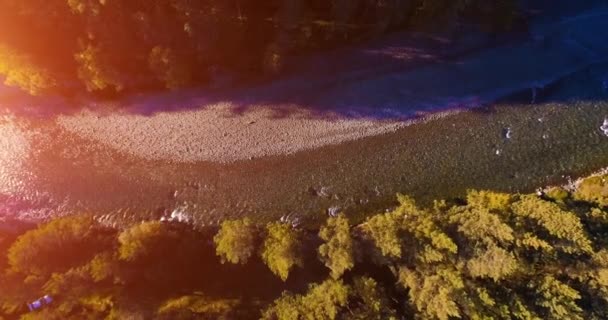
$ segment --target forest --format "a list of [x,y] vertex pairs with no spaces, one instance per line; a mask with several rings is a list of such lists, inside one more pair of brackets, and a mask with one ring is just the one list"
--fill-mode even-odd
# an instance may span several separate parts
[[[461,199],[438,200],[422,208],[410,196],[398,195],[395,207],[368,217],[363,223],[353,225],[343,213],[330,217],[317,229],[305,229],[279,222],[260,225],[249,219],[224,221],[219,228],[197,228],[183,223],[150,221],[119,230],[107,227],[84,215],[56,219],[20,234],[5,231],[0,236],[1,266],[0,319],[257,319],[270,320],[315,319],[581,319],[608,319],[608,176],[595,176],[584,180],[574,191],[555,186],[537,194],[513,194],[471,190]],[[27,303],[48,294],[55,300],[36,312],[28,312]]]
[[206,0],[199,1],[181,0],[144,1],[140,0],[0,0],[0,76],[7,85],[19,87],[32,94],[58,93],[68,95],[83,92],[91,92],[102,96],[135,91],[172,89],[227,83],[254,78],[267,78],[284,72],[291,57],[333,48],[376,37],[391,31],[421,27],[455,26],[461,22],[476,25],[490,32],[501,32],[523,22],[515,0],[331,0],[236,0],[232,1]]

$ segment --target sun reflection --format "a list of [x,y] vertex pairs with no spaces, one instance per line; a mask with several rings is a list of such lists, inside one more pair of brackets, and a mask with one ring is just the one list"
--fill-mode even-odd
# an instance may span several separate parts
[[23,186],[22,172],[23,162],[28,157],[29,142],[24,131],[16,125],[14,117],[4,115],[0,117],[0,193],[9,194],[16,194]]

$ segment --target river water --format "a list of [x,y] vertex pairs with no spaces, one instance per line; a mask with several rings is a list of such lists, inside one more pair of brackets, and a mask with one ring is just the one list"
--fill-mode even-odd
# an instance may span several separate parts
[[392,133],[284,156],[276,156],[224,164],[208,163],[177,163],[139,159],[61,130],[52,118],[41,116],[15,116],[6,111],[0,122],[0,194],[3,203],[0,213],[5,218],[36,220],[67,214],[92,213],[110,224],[121,225],[174,214],[197,225],[212,225],[225,218],[255,216],[262,222],[285,217],[306,224],[317,224],[330,210],[344,211],[355,220],[393,205],[397,192],[409,194],[424,203],[439,197],[447,198],[462,196],[468,188],[489,189],[513,192],[532,192],[536,187],[560,183],[608,166],[608,139],[599,129],[608,113],[608,98],[601,81],[608,67],[603,65],[580,72],[539,92],[540,103],[533,105],[521,100],[530,99],[528,91],[510,101],[409,126]]

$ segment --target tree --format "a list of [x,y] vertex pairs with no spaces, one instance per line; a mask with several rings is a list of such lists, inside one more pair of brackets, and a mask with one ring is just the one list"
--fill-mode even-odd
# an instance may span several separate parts
[[353,241],[350,233],[350,229],[348,221],[344,215],[340,215],[336,217],[329,218],[326,225],[320,229],[319,236],[326,242],[319,247],[319,253],[321,261],[330,269],[332,278],[336,279],[340,278],[345,271],[350,269],[354,266],[353,247]]
[[78,65],[78,76],[84,83],[88,91],[98,91],[110,88],[120,92],[124,88],[125,84],[121,76],[121,72],[115,69],[104,55],[104,53],[100,47],[88,44],[80,52],[75,55],[75,59]]
[[579,217],[576,214],[562,210],[557,204],[542,200],[534,195],[527,195],[522,197],[519,201],[512,204],[512,209],[514,214],[520,217],[532,220],[542,227],[552,236],[558,239],[562,242],[558,248],[568,253],[578,252],[583,253],[588,253],[592,252],[591,243],[587,236]]
[[453,207],[450,211],[450,222],[456,224],[458,232],[465,236],[469,240],[486,244],[487,246],[496,242],[503,244],[508,244],[514,241],[514,232],[512,228],[501,220],[499,216],[490,212],[487,207],[476,206],[460,207]]
[[546,315],[546,319],[555,320],[562,319],[583,320],[582,309],[577,305],[576,301],[581,299],[579,292],[550,275],[547,275],[535,285],[538,298],[536,304],[545,309]]
[[118,267],[117,262],[115,260],[115,256],[113,252],[105,252],[98,254],[89,262],[88,267],[89,272],[92,279],[97,282],[103,281],[107,279],[110,279],[116,275]]
[[518,263],[513,254],[497,246],[490,246],[489,248],[478,254],[467,262],[467,268],[470,275],[474,277],[489,278],[496,282],[501,280],[513,274],[517,269]]
[[118,250],[120,259],[128,261],[134,261],[140,258],[145,257],[159,248],[156,247],[162,244],[163,238],[166,233],[166,230],[162,223],[157,221],[147,222],[136,225],[124,231],[119,235],[118,240],[120,245]]
[[262,319],[267,320],[333,320],[337,318],[340,310],[347,305],[350,288],[341,281],[331,279],[319,284],[311,284],[306,295],[292,295],[288,293],[284,293],[282,297],[278,299],[268,308],[263,312]]
[[500,193],[484,190],[485,191],[472,190],[467,191],[467,197],[466,199],[469,206],[474,207],[481,208],[492,211],[492,210],[503,211],[508,209],[513,197],[509,194],[504,193]]
[[588,201],[586,202],[594,203],[601,206],[608,206],[608,184],[607,180],[608,176],[604,175],[605,176],[595,176],[584,179],[577,187],[573,195],[575,200]]
[[410,301],[415,307],[422,317],[432,319],[447,320],[451,318],[461,318],[462,315],[458,307],[458,300],[463,295],[465,286],[461,276],[457,271],[450,267],[441,267],[435,270],[431,269],[423,273],[419,271],[415,271],[406,267],[401,267],[399,273],[399,283],[404,287],[409,289],[409,293]]
[[430,264],[443,261],[458,253],[458,247],[454,241],[441,227],[446,223],[432,211],[419,209],[411,199],[402,197],[400,201],[402,205],[395,210],[401,212],[406,217],[403,221],[402,227],[411,237],[412,244],[410,247],[415,259],[419,260],[420,262]]
[[570,194],[569,195],[568,191],[561,187],[552,187],[545,191],[545,196],[557,202],[558,203],[564,203],[567,198],[568,198]]
[[402,222],[401,216],[398,213],[392,212],[390,213],[378,214],[368,219],[361,227],[365,234],[372,240],[383,256],[390,258],[400,258],[402,254],[401,239],[399,232]]
[[180,57],[173,49],[156,45],[151,51],[149,57],[149,64],[150,68],[161,82],[165,83],[165,87],[172,90],[187,86],[192,81],[191,66],[187,64],[187,61],[185,57]]
[[219,231],[214,238],[214,242],[216,246],[216,254],[221,257],[222,263],[229,262],[235,264],[246,264],[247,262],[254,252],[257,238],[257,230],[248,218],[238,220],[227,220],[223,222]]
[[386,293],[380,285],[372,278],[363,276],[355,279],[352,290],[350,291],[351,295],[349,304],[349,308],[353,313],[344,316],[343,319],[364,320],[397,320],[397,313],[390,305],[390,303]]
[[0,44],[0,74],[5,77],[4,83],[9,86],[16,86],[21,88],[33,95],[38,95],[51,89],[56,86],[56,81],[47,69],[42,68],[32,62],[32,58],[27,55],[18,53],[4,45]]
[[303,263],[302,259],[300,255],[299,237],[295,230],[292,229],[290,225],[279,223],[269,223],[267,226],[267,235],[263,245],[262,254],[262,259],[270,269],[274,273],[284,281],[287,279],[290,271],[294,266],[298,266],[302,267]]
[[240,301],[236,299],[224,299],[216,300],[200,295],[189,295],[167,300],[158,308],[157,313],[159,316],[158,320],[165,319],[169,320],[206,319],[213,319],[222,320],[233,319],[231,312],[239,305]]
[[60,218],[43,225],[20,236],[11,246],[8,253],[8,261],[12,270],[23,274],[40,276],[45,277],[55,272],[63,272],[75,266],[80,266],[86,263],[100,250],[108,247],[111,243],[112,239],[106,236],[99,230],[95,228],[95,221],[89,216],[84,215],[74,217]]

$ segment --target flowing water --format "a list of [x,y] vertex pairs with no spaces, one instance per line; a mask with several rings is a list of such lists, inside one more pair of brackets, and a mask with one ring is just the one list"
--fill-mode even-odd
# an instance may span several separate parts
[[[188,164],[145,160],[122,154],[102,145],[78,137],[59,129],[52,118],[4,116],[0,122],[0,193],[4,204],[1,210],[5,218],[44,219],[50,216],[88,212],[111,224],[123,224],[172,215],[202,225],[212,225],[225,218],[256,216],[261,222],[283,218],[314,225],[330,211],[344,211],[356,220],[392,205],[398,192],[410,194],[423,203],[439,197],[460,197],[470,188],[498,190],[512,192],[530,192],[540,186],[565,182],[608,165],[608,139],[599,128],[608,114],[608,95],[602,86],[602,72],[607,66],[597,66],[559,82],[542,93],[545,102],[533,105],[513,102],[494,105],[409,126],[392,133],[284,156],[278,156],[221,164],[201,162]],[[520,97],[529,99],[528,91]]]

